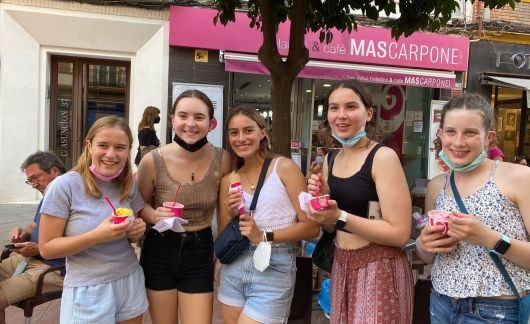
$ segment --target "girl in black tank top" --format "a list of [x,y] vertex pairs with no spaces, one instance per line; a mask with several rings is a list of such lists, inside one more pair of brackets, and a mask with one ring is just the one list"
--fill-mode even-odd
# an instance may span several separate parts
[[[330,194],[330,207],[320,210],[315,210],[310,207],[310,219],[320,223],[324,230],[329,232],[342,230],[336,234],[334,258],[332,269],[331,323],[355,323],[362,321],[369,323],[412,323],[413,281],[410,265],[401,247],[409,240],[411,225],[411,203],[409,191],[399,158],[393,150],[380,144],[373,144],[364,131],[367,122],[374,120],[373,99],[370,91],[357,81],[351,80],[333,85],[328,96],[328,110],[327,117],[333,137],[342,145],[342,149],[328,155],[328,163],[324,165],[322,174],[312,175],[308,182],[308,191],[315,196],[318,183],[319,195]],[[368,219],[368,204],[372,200],[380,203],[382,219]],[[349,170],[360,170],[352,175]]]
[[349,213],[360,217],[367,218],[368,214],[368,201],[379,201],[374,181],[372,177],[372,167],[374,156],[378,149],[384,145],[376,144],[371,150],[360,170],[352,176],[348,178],[340,178],[333,175],[332,168],[333,164],[329,163],[330,157],[328,160],[328,185],[330,189],[330,198],[337,201],[341,209]]

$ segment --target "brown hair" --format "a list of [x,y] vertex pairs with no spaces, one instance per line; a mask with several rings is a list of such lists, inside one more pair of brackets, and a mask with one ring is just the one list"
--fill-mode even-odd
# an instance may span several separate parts
[[442,108],[440,124],[440,128],[443,128],[443,126],[447,112],[458,109],[475,110],[482,116],[484,129],[487,133],[493,127],[493,122],[494,118],[490,103],[482,96],[478,94],[471,93],[467,93],[460,96],[456,96],[451,98]]
[[208,108],[208,115],[210,120],[214,118],[214,108],[213,104],[207,95],[202,92],[198,90],[187,90],[183,92],[182,92],[177,98],[174,103],[171,110],[171,115],[174,115],[177,106],[180,101],[181,100],[185,98],[196,98],[202,101]]
[[[225,128],[228,132],[228,126],[232,118],[238,115],[243,115],[254,121],[260,129],[265,131],[265,136],[260,142],[260,147],[258,153],[260,156],[266,159],[268,158],[272,158],[276,155],[272,151],[270,147],[270,142],[267,130],[266,121],[257,110],[256,108],[250,105],[241,105],[229,110],[226,120]],[[236,155],[233,151],[230,144],[227,149],[230,154],[235,168],[238,169],[244,164],[244,160]]]
[[[376,131],[376,110],[374,97],[370,89],[366,87],[363,83],[354,79],[334,83],[330,89],[327,96],[328,100],[330,96],[335,90],[343,88],[351,90],[358,95],[367,110],[372,108],[373,112],[372,119],[366,123],[365,130],[370,140],[367,142],[366,146],[369,146],[371,142],[371,138],[377,136]],[[331,135],[331,129],[328,122],[327,128],[328,126],[330,137]]]
[[[95,198],[101,198],[101,192],[97,185],[93,174],[89,169],[92,163],[90,152],[88,151],[87,142],[92,143],[94,138],[101,130],[109,128],[119,128],[125,132],[129,140],[129,151],[131,148],[133,139],[131,131],[127,123],[123,119],[113,116],[108,116],[97,119],[89,130],[86,137],[84,149],[75,166],[72,170],[80,173],[82,177],[87,194]],[[129,196],[133,186],[132,169],[130,161],[130,153],[122,172],[116,181],[119,181],[121,190],[120,201],[126,200]]]
[[154,131],[155,131],[154,126],[154,121],[156,117],[160,114],[160,109],[156,107],[152,106],[149,106],[144,109],[142,120],[139,122],[138,131],[141,131],[143,128],[148,127]]

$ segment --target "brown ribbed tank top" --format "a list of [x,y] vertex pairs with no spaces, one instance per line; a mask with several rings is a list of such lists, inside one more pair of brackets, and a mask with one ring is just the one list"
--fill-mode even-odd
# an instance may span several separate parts
[[[214,147],[214,157],[210,164],[206,174],[202,180],[189,183],[185,183],[181,184],[178,198],[178,202],[185,205],[182,217],[190,222],[185,226],[202,226],[207,224],[211,224],[213,212],[217,206],[218,194],[221,176],[222,149]],[[153,153],[155,168],[154,194],[155,204],[154,208],[161,206],[163,202],[172,201],[178,182],[173,179],[168,171],[160,149],[155,149]]]

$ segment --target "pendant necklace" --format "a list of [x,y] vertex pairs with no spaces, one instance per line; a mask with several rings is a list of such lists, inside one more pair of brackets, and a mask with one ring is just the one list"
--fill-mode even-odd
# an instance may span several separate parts
[[198,166],[197,164],[191,173],[191,182],[195,182],[195,174],[197,170]]
[[250,180],[247,173],[248,171],[243,174],[246,180],[249,182],[250,186],[250,190],[253,192],[254,192],[256,188],[256,184],[259,173],[254,177],[254,181],[252,183]]

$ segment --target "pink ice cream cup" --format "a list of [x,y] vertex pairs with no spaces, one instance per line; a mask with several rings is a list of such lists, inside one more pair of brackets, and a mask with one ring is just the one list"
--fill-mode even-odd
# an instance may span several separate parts
[[326,208],[329,207],[329,203],[330,197],[329,195],[321,195],[323,196],[318,196],[311,199],[310,202],[311,207],[316,210],[321,210]]
[[443,232],[442,230],[441,234],[447,235],[448,229],[448,225],[450,213],[442,210],[432,210],[428,212],[430,226],[436,226],[440,225],[444,227]]
[[184,209],[184,205],[179,203],[168,202],[164,202],[162,206],[171,210],[175,217],[181,217]]
[[114,214],[113,215],[113,223],[115,224],[119,224],[123,222],[128,219],[132,222],[134,222],[134,215],[132,210],[128,208],[122,207],[116,209],[116,213]]

